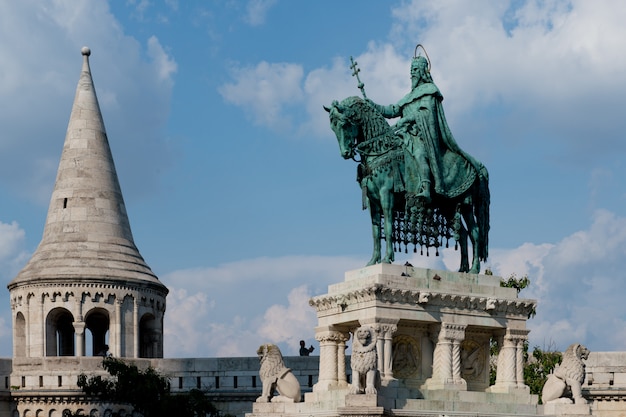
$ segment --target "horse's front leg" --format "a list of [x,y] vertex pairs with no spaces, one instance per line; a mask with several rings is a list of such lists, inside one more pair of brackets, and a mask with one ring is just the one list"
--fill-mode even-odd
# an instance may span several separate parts
[[372,228],[373,244],[373,251],[372,256],[367,266],[373,265],[381,262],[381,235],[380,231],[381,225],[381,212],[379,203],[373,198],[369,191],[369,186],[368,188],[368,199],[370,210]]
[[394,181],[390,178],[388,178],[385,185],[380,189],[380,198],[384,221],[385,235],[386,247],[385,256],[382,261],[384,263],[392,263],[394,260],[393,237],[393,215],[394,199],[392,183]]

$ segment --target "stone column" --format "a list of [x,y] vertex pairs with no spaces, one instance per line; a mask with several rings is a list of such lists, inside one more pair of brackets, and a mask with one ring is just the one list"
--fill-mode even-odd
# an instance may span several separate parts
[[133,346],[134,344],[133,350],[134,358],[140,358],[140,343],[139,336],[140,332],[139,323],[139,303],[138,296],[135,296],[133,300]]
[[380,374],[381,378],[383,377],[384,369],[384,340],[382,336],[383,332],[380,325],[376,325],[374,328],[376,336],[376,342],[375,340],[376,345],[377,357],[377,368]]
[[458,339],[452,339],[452,382],[455,384],[465,384],[465,382],[461,375],[461,356],[460,343],[463,341]]
[[464,340],[466,325],[449,323],[442,322],[440,325],[434,326],[432,334],[435,344],[433,356],[433,372],[432,377],[427,380],[425,384],[428,389],[439,389],[466,390],[467,386],[465,381],[461,376],[461,365],[460,344]]
[[116,298],[115,303],[114,301],[115,307],[115,313],[114,340],[113,353],[112,351],[113,356],[122,357],[122,349],[121,342],[122,324],[121,307],[123,302],[124,301]]
[[337,364],[338,386],[342,387],[348,385],[347,381],[346,368],[346,358],[345,354],[346,346],[346,341],[349,340],[349,335],[344,333],[338,343],[337,348]]
[[525,385],[523,375],[523,347],[528,335],[529,330],[523,329],[513,329],[507,328],[506,331],[499,341],[500,348],[498,355],[496,377],[496,384],[489,388],[490,392],[505,393],[520,389],[525,390],[530,389]]
[[84,294],[77,298],[77,316],[75,321],[73,325],[75,331],[76,345],[75,356],[86,356],[85,347],[85,330],[86,324],[84,320],[83,312]]
[[374,323],[373,327],[377,336],[377,344],[378,368],[382,380],[389,380],[393,379],[392,358],[392,341],[393,335],[397,330],[397,322],[389,323]]
[[517,339],[516,350],[516,377],[517,387],[523,389],[530,389],[526,385],[524,379],[524,344],[527,339],[526,337],[521,337]]
[[84,333],[86,325],[84,321],[77,321],[73,323],[76,336],[76,353],[75,351],[76,356],[86,356],[85,349],[85,333]]
[[[33,297],[31,294],[28,294],[26,303],[25,320],[25,337],[24,344],[25,342],[24,351],[24,356],[31,357],[30,348],[31,340],[31,336],[30,332],[33,327],[31,324],[31,316],[34,317],[35,315],[31,310],[32,306],[31,301]],[[14,347],[16,338],[14,333]],[[14,355],[15,353],[15,347],[14,349]]]
[[315,338],[320,344],[320,349],[319,372],[318,381],[313,388],[313,392],[322,391],[328,391],[330,387],[337,386],[339,381],[338,372],[338,347],[340,341],[345,339],[343,333],[330,327],[316,328],[316,333]]
[[46,326],[47,326],[45,318],[44,303],[44,298],[42,294],[38,301],[39,312],[40,316],[40,340],[41,342],[39,352],[35,352],[35,356],[45,357],[47,352],[46,351]]

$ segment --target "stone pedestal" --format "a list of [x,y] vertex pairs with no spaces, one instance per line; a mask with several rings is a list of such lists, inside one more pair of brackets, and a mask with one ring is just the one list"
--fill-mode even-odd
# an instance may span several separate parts
[[[345,281],[329,286],[328,293],[311,299],[310,304],[317,312],[316,338],[320,343],[319,381],[301,404],[283,405],[282,411],[274,409],[271,416],[293,416],[297,414],[333,416],[378,416],[385,414],[409,416],[437,415],[499,415],[537,416],[537,399],[523,383],[523,344],[527,337],[526,320],[536,306],[535,300],[519,299],[515,289],[500,287],[500,277],[414,268],[398,265],[380,264],[345,273]],[[377,394],[351,395],[346,373],[344,352],[346,342],[360,326],[367,326],[374,330],[380,383]],[[489,380],[490,342],[496,340],[500,351],[496,384],[490,387]],[[256,404],[250,417],[269,415]]]
[[589,404],[567,404],[555,402],[546,404],[543,407],[544,414],[557,416],[564,417],[572,417],[587,416],[591,415],[591,408]]
[[384,412],[384,407],[379,406],[378,396],[374,394],[365,394],[361,395],[347,395],[345,398],[345,406],[336,408],[339,416],[353,417],[372,416],[382,416]]

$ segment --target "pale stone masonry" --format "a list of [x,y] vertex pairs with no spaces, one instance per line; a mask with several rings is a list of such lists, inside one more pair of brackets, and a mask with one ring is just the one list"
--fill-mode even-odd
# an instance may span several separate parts
[[[225,413],[248,417],[432,416],[536,416],[540,415],[616,417],[626,416],[626,352],[590,353],[582,392],[591,404],[540,406],[523,381],[523,347],[529,332],[525,323],[536,306],[535,301],[519,298],[515,289],[500,287],[500,277],[421,269],[397,265],[378,265],[347,272],[343,281],[328,287],[328,293],[309,300],[319,319],[314,334],[320,345],[320,357],[285,357],[285,363],[300,382],[304,403],[254,403],[261,392],[258,357],[163,359],[163,326],[168,290],[146,264],[134,243],[89,66],[90,49],[82,48],[83,63],[41,243],[26,266],[9,284],[13,338],[13,359],[0,359],[0,417],[60,417],[69,412],[102,417],[115,412],[131,413],[128,405],[104,403],[85,397],[76,384],[79,373],[105,375],[100,364],[107,344],[112,355],[130,360],[141,367],[151,366],[169,377],[173,392],[201,389]],[[350,357],[344,353],[357,327],[366,325],[374,330],[380,386],[376,394],[350,395]],[[491,386],[489,379],[490,340],[495,340],[499,347],[496,382]]]
[[[101,368],[101,357],[63,357],[61,358],[21,358],[12,360],[19,368],[11,374],[11,359],[0,359],[0,417],[16,417],[10,410],[16,405],[25,412],[31,412],[30,416],[40,415],[45,410],[51,411],[53,416],[60,417],[60,413],[65,409],[81,411],[83,415],[91,415],[96,410],[102,417],[108,405],[90,403],[83,398],[76,384],[78,374],[83,372],[89,375],[106,375]],[[133,359],[132,362],[142,369],[150,365],[169,378],[172,392],[185,392],[195,388],[205,391],[209,399],[225,414],[241,417],[252,410],[252,404],[261,393],[262,382],[259,377],[259,359],[255,357],[232,358]],[[290,368],[300,383],[302,392],[310,392],[317,381],[319,356],[307,357],[284,357],[286,366]],[[117,406],[112,409],[121,409]]]
[[[109,332],[109,352],[118,357],[163,357],[163,320],[167,290],[144,261],[134,243],[89,66],[89,48],[83,48],[83,65],[77,88],[42,240],[29,262],[8,285],[14,324],[14,357],[84,356],[97,354],[105,349],[105,335]],[[87,341],[91,346],[91,352],[86,352]]]
[[[343,386],[345,379],[339,362],[344,354],[343,348],[352,331],[360,325],[368,325],[377,331],[378,366],[383,382],[396,380],[399,376],[406,387],[415,388],[489,391],[502,393],[528,390],[523,381],[523,344],[527,337],[526,321],[536,306],[536,301],[518,298],[516,289],[500,287],[500,277],[422,269],[398,265],[380,264],[346,273],[344,282],[329,286],[328,294],[312,298],[311,304],[317,311],[319,322],[315,336],[320,342],[320,381],[314,390],[323,392],[330,387]],[[489,388],[489,345],[491,337],[496,339],[501,347],[496,384]],[[402,364],[402,368],[394,372],[394,363]]]
[[[161,358],[163,354],[163,323],[168,290],[150,269],[135,246],[96,94],[89,64],[90,49],[82,48],[83,62],[41,243],[27,264],[9,284],[13,331],[13,364],[11,385],[21,387],[15,415],[24,416],[36,409],[51,417],[61,412],[57,406],[51,406],[41,391],[47,384],[45,374],[33,379],[27,377],[34,363],[59,381],[74,378],[80,369],[71,367],[59,357],[76,357],[95,356],[109,353],[121,358]],[[27,402],[22,393],[33,389],[31,399]]]

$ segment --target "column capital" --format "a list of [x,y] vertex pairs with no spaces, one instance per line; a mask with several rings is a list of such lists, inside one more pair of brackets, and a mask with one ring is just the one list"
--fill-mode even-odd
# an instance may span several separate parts
[[75,321],[77,322],[73,322],[72,324],[76,333],[79,334],[83,334],[86,326],[86,323],[82,321]]
[[521,342],[528,340],[528,335],[530,331],[529,329],[515,329],[507,328],[504,337],[504,341],[510,341],[514,343]]
[[377,333],[378,337],[386,338],[390,338],[397,330],[397,323],[387,323],[381,322],[383,323],[375,323],[372,325],[370,325],[374,330]]
[[454,323],[442,322],[436,329],[435,331],[438,332],[437,340],[442,341],[457,342],[462,342],[465,338],[465,331],[468,325],[464,324],[458,324]]
[[319,343],[328,342],[335,342],[335,343],[348,341],[350,337],[348,332],[342,331],[338,329],[330,327],[319,327],[315,329],[315,338]]

